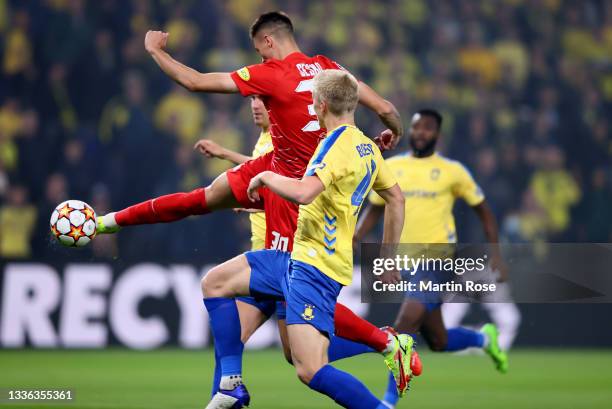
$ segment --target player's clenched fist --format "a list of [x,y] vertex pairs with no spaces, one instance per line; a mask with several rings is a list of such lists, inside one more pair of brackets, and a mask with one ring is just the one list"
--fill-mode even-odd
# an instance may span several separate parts
[[154,50],[164,49],[167,43],[167,39],[169,34],[161,31],[151,31],[151,30],[146,33],[144,44],[145,42],[145,49],[149,52],[156,51]]
[[195,144],[194,149],[198,150],[201,154],[207,157],[211,157],[225,159],[225,151],[223,147],[211,140],[205,139],[201,139]]

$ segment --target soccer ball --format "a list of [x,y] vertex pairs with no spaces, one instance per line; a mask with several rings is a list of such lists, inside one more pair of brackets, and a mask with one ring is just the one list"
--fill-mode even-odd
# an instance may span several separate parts
[[68,200],[58,205],[51,215],[50,222],[51,233],[62,245],[70,247],[81,247],[87,245],[94,237],[96,233],[96,215],[92,207],[86,203],[78,200]]

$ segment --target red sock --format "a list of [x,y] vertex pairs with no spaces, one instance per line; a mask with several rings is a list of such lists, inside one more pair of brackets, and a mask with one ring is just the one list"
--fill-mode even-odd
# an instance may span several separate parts
[[115,214],[115,219],[118,225],[122,226],[170,222],[179,220],[188,216],[205,214],[209,212],[206,205],[205,188],[200,188],[187,193],[175,193],[148,200],[132,206],[120,211]]
[[335,335],[345,338],[349,340],[364,344],[369,346],[377,351],[381,352],[387,347],[388,339],[388,334],[364,319],[358,316],[345,306],[339,303],[336,304],[334,319],[335,325]]

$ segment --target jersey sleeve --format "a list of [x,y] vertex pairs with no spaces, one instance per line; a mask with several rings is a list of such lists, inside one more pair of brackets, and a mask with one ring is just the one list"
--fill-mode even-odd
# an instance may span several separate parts
[[462,165],[458,163],[455,169],[456,179],[453,185],[453,196],[464,199],[469,206],[475,206],[481,203],[485,198],[481,189],[477,184],[468,170]]
[[269,96],[278,85],[277,78],[278,74],[277,65],[271,62],[265,62],[263,63],[247,66],[231,73],[231,77],[238,88],[241,95],[246,96],[256,95]]
[[395,177],[389,167],[386,161],[380,156],[377,161],[378,167],[378,172],[372,188],[375,191],[380,191],[388,189],[394,186],[397,182]]
[[368,198],[370,203],[376,206],[385,206],[385,200],[375,191],[379,191],[388,189],[395,185],[397,181],[394,175],[389,162],[383,158],[381,154],[377,154],[377,162],[379,169],[378,173],[373,185],[372,190]]
[[346,161],[346,157],[342,154],[342,150],[335,146],[328,147],[324,140],[317,149],[310,162],[306,171],[305,176],[318,176],[321,181],[326,188],[330,185],[346,175],[347,171]]

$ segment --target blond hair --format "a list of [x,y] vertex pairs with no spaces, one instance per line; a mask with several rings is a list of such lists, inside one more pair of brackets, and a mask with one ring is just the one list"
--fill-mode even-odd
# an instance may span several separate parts
[[345,70],[335,69],[323,70],[315,76],[313,80],[313,97],[320,101],[325,101],[331,114],[338,116],[353,112],[356,108],[359,98],[358,83],[354,76]]

